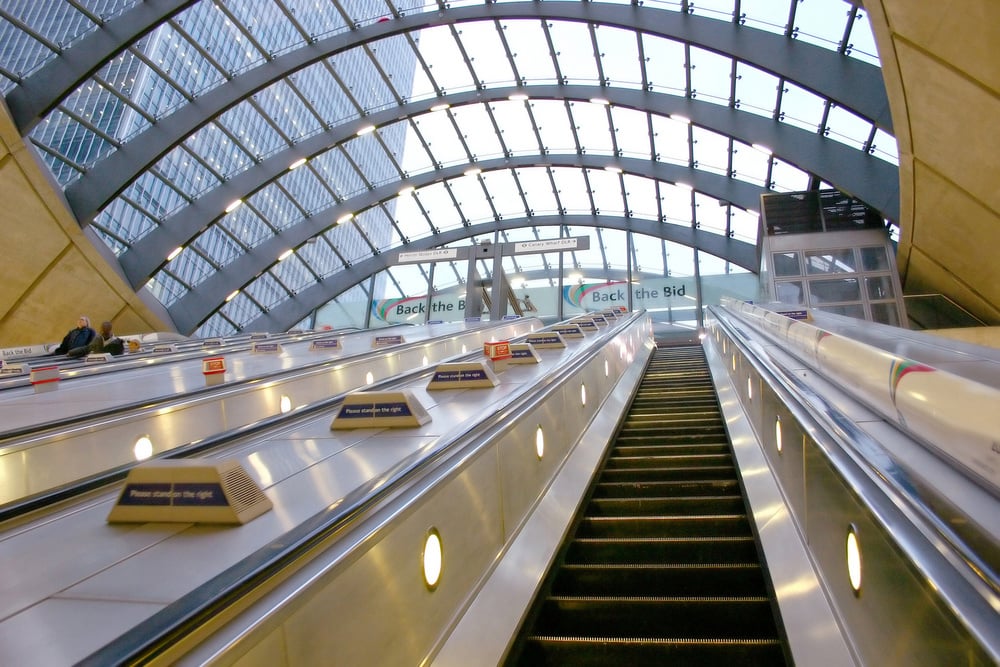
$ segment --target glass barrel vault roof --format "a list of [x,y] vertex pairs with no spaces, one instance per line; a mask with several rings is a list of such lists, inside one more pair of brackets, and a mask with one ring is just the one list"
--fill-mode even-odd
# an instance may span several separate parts
[[[318,305],[385,269],[388,250],[468,243],[501,235],[501,240],[551,238],[575,227],[596,227],[610,239],[625,229],[698,249],[753,272],[760,193],[832,185],[867,202],[891,220],[898,216],[896,149],[870,27],[864,10],[845,0],[701,0],[697,2],[454,2],[421,5],[364,0],[178,0],[150,5],[132,0],[2,0],[0,9],[0,85],[19,128],[51,169],[81,224],[90,224],[118,257],[132,286],[152,289],[184,332],[234,332],[284,304],[291,327]],[[619,270],[625,259],[603,251],[603,241],[573,259],[577,265]],[[643,270],[668,275],[667,252],[641,251]],[[549,270],[548,259],[519,257],[516,271]],[[411,269],[396,268],[384,274],[397,289]]]

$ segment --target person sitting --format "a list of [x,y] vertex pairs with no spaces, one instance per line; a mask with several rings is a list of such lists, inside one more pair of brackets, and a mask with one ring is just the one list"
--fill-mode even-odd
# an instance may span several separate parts
[[95,336],[91,342],[87,345],[70,349],[66,356],[74,358],[96,353],[109,353],[115,356],[124,355],[124,342],[112,333],[112,323],[109,321],[103,321],[101,327],[101,333]]
[[69,331],[58,346],[48,354],[51,356],[62,354],[66,354],[71,350],[81,347],[86,347],[97,335],[93,328],[90,327],[90,321],[88,317],[81,315],[77,323],[77,327]]

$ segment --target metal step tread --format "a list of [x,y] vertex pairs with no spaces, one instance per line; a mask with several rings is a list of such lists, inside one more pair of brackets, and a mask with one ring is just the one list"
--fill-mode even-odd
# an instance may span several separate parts
[[579,644],[583,643],[599,645],[614,644],[637,644],[699,646],[720,645],[765,646],[781,646],[780,640],[775,638],[688,638],[637,637],[558,636],[538,635],[530,635],[526,637],[529,641],[557,643],[561,642]]

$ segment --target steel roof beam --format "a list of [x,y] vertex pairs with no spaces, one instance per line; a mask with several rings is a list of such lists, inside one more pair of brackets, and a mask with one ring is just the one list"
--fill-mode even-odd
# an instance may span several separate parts
[[[750,144],[759,143],[768,145],[780,159],[818,176],[883,213],[888,218],[897,219],[899,210],[898,192],[899,184],[898,169],[893,165],[820,135],[762,117],[706,102],[630,89],[553,85],[530,87],[537,98],[588,100],[599,93],[613,105],[646,110],[658,115],[679,114],[691,119],[693,123]],[[176,247],[187,245],[200,232],[220,216],[229,202],[246,198],[286,172],[289,165],[301,157],[311,157],[353,137],[356,125],[349,123],[313,136],[264,160],[203,195],[141,239],[119,258],[132,287],[143,285],[164,262],[167,254]],[[429,111],[430,107],[443,101],[453,106],[506,99],[513,87],[459,93],[416,102],[370,115],[365,119],[377,126]],[[359,200],[348,201],[337,211],[358,213],[369,205],[358,205],[371,199],[369,191]],[[554,156],[529,156],[527,160],[545,163]]]
[[[375,40],[424,28],[481,20],[529,18],[591,22],[631,29],[685,42],[731,56],[788,79],[865,117],[884,129],[892,126],[880,68],[829,50],[767,32],[702,17],[641,7],[599,3],[537,2],[513,2],[458,7],[436,12],[419,13],[367,25],[308,44],[264,63],[203,94],[143,131],[122,149],[112,153],[66,189],[67,200],[81,224],[87,224],[138,175],[203,126],[238,103],[284,77],[318,61]],[[367,118],[357,118],[359,127]]]
[[[311,238],[335,226],[335,221],[346,213],[362,211],[396,196],[403,182],[393,182],[373,189],[288,228],[252,248],[206,279],[168,308],[179,331],[191,332],[222,305],[227,295],[245,286],[249,280],[276,264],[281,253],[290,248],[297,248]],[[685,182],[695,190],[732,203],[747,210],[759,211],[759,196],[766,192],[763,188],[741,181],[685,167],[630,158],[590,155],[548,155],[544,156],[523,156],[480,161],[475,164],[485,172],[500,169],[516,169],[540,165],[598,169],[613,165],[627,172],[667,182]],[[595,215],[594,219],[608,220],[622,230],[626,228],[620,220],[628,220],[632,227],[643,226],[646,233],[678,243],[693,246],[752,271],[758,268],[755,245],[714,233],[654,221]],[[465,163],[413,176],[404,182],[419,189],[436,182],[461,177],[468,167]],[[397,250],[423,249],[445,244],[454,232],[450,230],[417,239],[376,255],[383,258]],[[463,227],[457,238],[465,238],[476,233],[492,232],[495,228],[508,229],[518,227],[506,220]],[[519,219],[522,225],[560,224],[567,219],[591,220],[586,216],[532,216]],[[535,220],[556,220],[560,222],[535,223]],[[165,263],[166,254],[161,254],[159,263]]]

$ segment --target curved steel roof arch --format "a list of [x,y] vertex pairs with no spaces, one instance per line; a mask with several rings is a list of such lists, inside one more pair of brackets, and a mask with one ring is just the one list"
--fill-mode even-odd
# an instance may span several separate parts
[[[392,253],[382,253],[346,268],[299,292],[245,325],[242,329],[248,331],[284,331],[306,318],[309,314],[341,293],[360,283],[389,266]],[[495,221],[444,231],[433,237],[426,237],[405,247],[406,250],[420,250],[433,248],[476,236],[528,226],[559,226],[611,228],[634,232],[662,238],[662,224],[656,221],[600,215],[556,215]],[[676,226],[678,231],[677,242],[692,247],[699,247],[706,242],[714,246],[721,244],[730,247],[730,251],[721,250],[717,252],[739,258],[739,265],[749,270],[756,263],[756,248],[751,244],[689,227]],[[713,250],[706,251],[716,254]]]
[[[762,117],[706,102],[630,89],[581,86],[533,86],[528,89],[542,98],[587,100],[599,94],[611,104],[648,111],[663,116],[682,114],[695,124],[747,143],[765,143],[781,159],[838,186],[841,190],[864,201],[890,218],[898,217],[898,170],[895,166],[820,135]],[[119,257],[130,283],[136,288],[148,280],[174,248],[188,245],[195,236],[222,216],[226,205],[238,199],[244,199],[286,172],[290,163],[301,157],[310,157],[354,136],[354,125],[331,128],[265,160],[196,200],[141,239]],[[476,92],[465,92],[416,102],[372,115],[368,119],[377,125],[404,117],[427,113],[433,105],[448,101],[454,106],[504,99],[514,90],[524,92],[524,88],[508,87]],[[361,210],[375,203],[371,191],[358,200],[344,202],[333,210],[336,215]],[[649,162],[649,169],[636,169],[634,173],[654,177],[656,162]],[[533,162],[545,162],[551,157],[541,155],[530,158]],[[308,219],[293,226],[312,225]],[[743,208],[756,210],[757,204]]]
[[[277,264],[281,253],[290,248],[297,248],[308,240],[332,228],[338,218],[347,213],[358,213],[395,197],[403,183],[417,188],[463,176],[469,165],[459,164],[416,175],[404,181],[385,184],[286,229],[249,250],[196,286],[167,309],[180,331],[192,331],[223,305],[226,296],[246,285],[250,276],[257,277]],[[530,155],[479,161],[474,164],[486,173],[492,170],[539,166],[566,166],[584,169],[603,169],[610,166],[621,168],[623,172],[666,182],[682,182],[701,192],[749,211],[758,211],[760,195],[768,190],[746,182],[687,167],[631,158],[594,155]],[[626,218],[633,227],[642,227],[647,234],[704,251],[749,270],[757,270],[755,246],[717,233],[637,218]],[[442,238],[456,240],[477,234],[467,233],[452,238],[454,230],[444,230],[379,252],[375,257],[383,260],[376,272],[386,267],[385,258],[398,250],[424,249],[449,243]],[[613,228],[626,229],[618,217],[597,215],[598,219],[610,221]],[[519,217],[523,224],[534,225],[536,220],[549,220],[552,216]],[[461,229],[483,229],[484,222]],[[484,223],[493,232],[492,223]],[[536,223],[545,226],[559,223]],[[505,229],[512,228],[503,220]]]
[[[690,43],[729,56],[792,81],[863,116],[883,128],[890,128],[889,109],[879,68],[828,50],[771,33],[712,19],[630,5],[557,2],[532,3],[514,2],[467,6],[405,16],[364,26],[310,43],[258,66],[203,94],[157,122],[100,162],[66,188],[66,197],[80,224],[89,224],[99,212],[138,175],[204,125],[249,96],[307,66],[341,52],[383,38],[429,27],[453,25],[471,21],[531,18],[588,22],[619,27]],[[366,117],[358,117],[356,129],[368,122]]]

